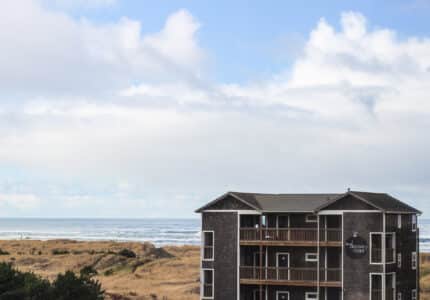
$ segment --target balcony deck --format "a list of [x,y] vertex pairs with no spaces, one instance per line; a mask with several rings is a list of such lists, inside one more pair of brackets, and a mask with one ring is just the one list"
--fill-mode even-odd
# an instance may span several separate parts
[[[240,228],[240,245],[256,245],[279,246],[318,246],[318,229],[314,228]],[[340,229],[320,229],[319,236],[319,245],[324,247],[338,247],[342,246],[342,234]]]
[[341,269],[320,269],[320,276],[318,279],[318,271],[314,268],[291,268],[263,267],[241,266],[240,269],[240,283],[247,285],[258,285],[262,284],[267,285],[305,286],[313,287],[318,285],[319,280],[319,286],[326,287],[341,287]]

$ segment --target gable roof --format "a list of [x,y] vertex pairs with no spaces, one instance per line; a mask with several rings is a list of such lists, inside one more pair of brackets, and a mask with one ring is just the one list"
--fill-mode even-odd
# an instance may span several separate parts
[[233,197],[247,205],[252,209],[259,211],[286,212],[317,212],[322,210],[330,205],[347,196],[351,196],[360,201],[362,201],[383,212],[389,212],[412,213],[421,214],[420,211],[385,193],[373,193],[357,191],[350,191],[340,194],[270,194],[254,193],[228,192],[195,211],[199,213],[229,196]]
[[248,201],[250,200],[258,203],[262,210],[267,211],[278,211],[301,212],[312,212],[318,207],[329,202],[333,199],[339,196],[339,194],[269,194],[251,193],[247,193],[231,192],[235,195]]
[[318,207],[329,202],[334,198],[339,196],[339,194],[271,194],[253,193],[229,192],[195,211],[200,212],[208,208],[217,202],[222,200],[229,196],[235,197],[252,208],[258,211],[264,211],[307,212],[312,212]]
[[352,191],[348,194],[366,200],[368,204],[372,205],[377,208],[385,212],[397,212],[414,213],[421,214],[422,212],[395,198],[388,194],[384,193],[375,193],[356,191]]

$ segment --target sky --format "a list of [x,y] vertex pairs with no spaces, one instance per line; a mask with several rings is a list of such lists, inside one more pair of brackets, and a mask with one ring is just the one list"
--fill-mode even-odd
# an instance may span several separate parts
[[0,217],[115,217],[126,218],[163,217],[197,217],[194,210],[227,191],[282,193],[341,193],[349,189],[388,193],[424,211],[423,217],[430,217],[430,9],[430,1],[229,1],[66,0],[16,0],[2,2],[0,13]]

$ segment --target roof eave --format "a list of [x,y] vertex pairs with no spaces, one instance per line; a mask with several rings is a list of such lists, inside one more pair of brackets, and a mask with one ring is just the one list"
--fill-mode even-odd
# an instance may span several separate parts
[[249,206],[257,211],[260,211],[261,209],[250,203],[238,196],[233,192],[229,192],[231,191],[228,192],[224,194],[212,201],[208,203],[202,207],[196,210],[195,209],[195,213],[201,213],[208,207],[222,200],[228,196],[234,197],[234,198],[243,203]]

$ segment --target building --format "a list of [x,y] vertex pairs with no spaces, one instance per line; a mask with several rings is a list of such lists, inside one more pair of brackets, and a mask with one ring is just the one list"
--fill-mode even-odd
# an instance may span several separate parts
[[342,194],[262,194],[229,192],[209,203],[196,211],[202,215],[201,299],[230,300],[312,300],[316,299],[333,300],[419,300],[419,256],[417,218],[419,211],[387,194],[349,191]]

